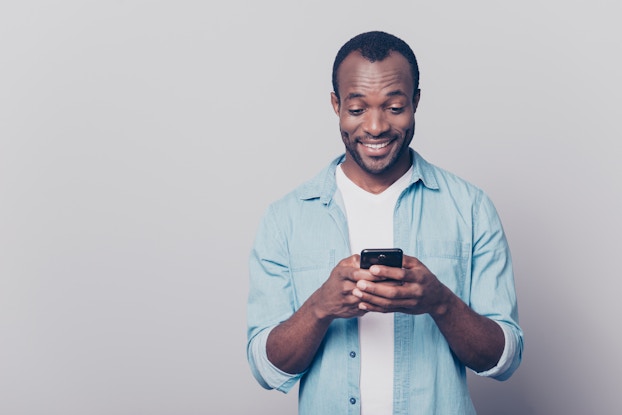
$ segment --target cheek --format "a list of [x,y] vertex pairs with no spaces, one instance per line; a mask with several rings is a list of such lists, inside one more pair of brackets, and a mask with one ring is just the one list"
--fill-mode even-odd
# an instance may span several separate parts
[[349,133],[342,128],[340,129],[342,141],[345,145],[348,145],[350,141],[349,137],[350,137]]
[[359,118],[355,118],[346,116],[344,116],[340,118],[340,127],[343,132],[347,132],[349,134],[355,133],[361,124],[361,122]]
[[393,127],[405,131],[413,129],[414,125],[414,117],[413,113],[408,115],[404,114],[403,115],[394,120]]
[[398,134],[404,138],[408,138],[408,136],[410,136],[414,130],[414,123],[412,122],[406,122],[408,123],[393,124],[392,127],[393,127],[393,131]]

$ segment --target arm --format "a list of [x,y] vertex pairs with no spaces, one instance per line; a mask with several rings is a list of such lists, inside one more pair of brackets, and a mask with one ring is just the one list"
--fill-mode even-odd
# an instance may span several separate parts
[[[307,282],[299,281],[297,292],[292,271],[292,259],[286,235],[283,229],[282,213],[271,207],[264,216],[259,227],[249,261],[249,287],[247,307],[247,356],[252,374],[262,387],[287,393],[307,370],[318,350],[332,321],[337,318],[348,318],[365,314],[358,306],[359,299],[351,294],[360,272],[358,255],[344,259],[332,269],[319,267],[319,275],[309,275]],[[325,281],[318,289],[320,278]],[[362,277],[372,277],[367,271]],[[304,302],[299,304],[299,297]]]
[[434,320],[459,360],[475,371],[488,370],[496,365],[503,351],[504,345],[503,331],[496,322],[475,312],[448,288],[444,285],[416,258],[405,255],[403,269],[379,266],[372,266],[369,271],[373,275],[399,281],[399,284],[384,282],[373,283],[367,279],[361,279],[352,293],[361,299],[360,307],[367,311],[386,312],[399,312],[411,314],[419,314],[428,313]]
[[359,307],[360,299],[352,294],[357,278],[363,276],[370,276],[366,273],[361,273],[358,265],[360,256],[355,255],[341,261],[332,271],[326,282],[308,298],[302,306],[287,320],[281,323],[272,330],[268,338],[266,347],[268,359],[281,370],[288,373],[300,373],[307,369],[311,363],[332,321],[337,318],[350,318],[362,315],[366,312]]
[[[473,244],[470,289],[467,305],[447,287],[440,282],[421,262],[412,257],[405,257],[404,269],[371,269],[375,273],[398,279],[403,286],[392,286],[388,284],[359,283],[359,289],[353,293],[363,300],[362,306],[373,311],[399,311],[412,314],[429,313],[434,320],[456,355],[463,363],[482,375],[502,380],[508,379],[520,364],[523,344],[523,335],[519,326],[511,258],[500,220],[491,201],[485,196],[480,199],[473,220]],[[363,293],[369,293],[379,287],[378,295],[365,297]]]
[[438,307],[434,310],[430,314],[460,361],[477,372],[481,372],[493,368],[498,362],[504,350],[505,342],[503,331],[496,322],[475,312],[457,296],[443,285],[444,296]]

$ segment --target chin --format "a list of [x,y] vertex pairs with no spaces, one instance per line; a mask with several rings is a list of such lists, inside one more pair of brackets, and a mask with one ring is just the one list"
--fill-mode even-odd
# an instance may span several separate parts
[[380,175],[389,171],[390,171],[393,166],[395,166],[397,159],[391,159],[387,160],[384,160],[380,162],[364,162],[360,165],[362,169],[371,174],[376,175]]

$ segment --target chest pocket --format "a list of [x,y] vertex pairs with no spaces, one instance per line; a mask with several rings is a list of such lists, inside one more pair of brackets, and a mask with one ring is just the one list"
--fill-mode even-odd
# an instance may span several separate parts
[[300,307],[304,301],[326,281],[335,265],[335,249],[329,249],[321,250],[303,250],[300,252],[292,253],[290,261],[292,279],[295,296],[296,309]]
[[459,241],[431,240],[417,240],[416,256],[441,282],[447,286],[457,295],[468,303],[468,298],[470,291],[468,286],[469,282],[469,273],[471,250],[470,244]]

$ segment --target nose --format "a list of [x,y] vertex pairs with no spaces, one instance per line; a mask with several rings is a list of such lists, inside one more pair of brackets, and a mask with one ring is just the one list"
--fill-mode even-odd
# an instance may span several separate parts
[[381,109],[375,109],[367,112],[366,117],[364,124],[364,129],[367,134],[373,137],[378,137],[385,133],[389,130],[390,126],[385,117],[384,111]]

